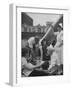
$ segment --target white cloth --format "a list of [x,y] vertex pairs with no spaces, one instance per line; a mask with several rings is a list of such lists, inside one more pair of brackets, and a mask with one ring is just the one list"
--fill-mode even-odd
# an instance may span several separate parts
[[49,44],[51,45],[47,47],[47,50],[54,50],[54,46],[53,48],[52,44]]
[[[24,67],[24,71],[23,72],[25,76],[29,76],[30,74],[33,70],[30,70]],[[24,65],[28,63],[27,62],[26,58],[23,57],[21,60],[21,67],[22,69]]]
[[56,47],[60,47],[58,46],[62,43],[63,39],[63,31],[62,31],[58,33],[57,36],[57,42],[55,46]]
[[58,55],[57,65],[59,65],[63,64],[63,44],[62,46],[56,49],[57,57]]
[[58,57],[56,52],[53,52],[51,56],[51,59],[50,64],[48,70],[49,70],[54,66],[57,64]]
[[54,66],[56,65],[60,65],[63,64],[63,46],[62,46],[58,48],[55,48],[55,51],[52,53],[51,58],[50,65],[48,69],[50,69]]
[[[57,42],[55,46],[55,50],[58,56],[58,59],[57,62],[58,64],[63,64],[63,44],[62,44],[63,43],[63,31],[62,31],[57,35]],[[61,44],[62,44],[62,45]],[[61,45],[61,46],[60,46]]]
[[32,37],[28,39],[28,43],[30,48],[33,48],[33,44],[35,43],[35,37]]

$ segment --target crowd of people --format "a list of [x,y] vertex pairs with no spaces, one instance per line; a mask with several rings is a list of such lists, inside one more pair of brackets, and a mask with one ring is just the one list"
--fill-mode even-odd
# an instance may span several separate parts
[[[24,78],[24,76],[28,77],[33,76],[31,77],[36,76],[42,76],[57,75],[63,75],[63,27],[61,22],[57,27],[57,32],[54,32],[54,29],[51,25],[51,30],[45,35],[43,36],[45,37],[40,38],[40,36],[31,37],[27,40],[26,45],[26,46],[22,48],[22,52],[21,65],[21,74]],[[46,37],[52,33],[55,37],[55,39],[51,39],[50,37],[50,40]]]

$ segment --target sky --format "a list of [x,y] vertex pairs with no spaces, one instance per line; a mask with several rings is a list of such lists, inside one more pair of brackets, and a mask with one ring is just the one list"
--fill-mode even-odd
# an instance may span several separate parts
[[38,13],[27,13],[27,15],[29,15],[33,20],[33,24],[34,26],[39,24],[42,25],[46,25],[46,23],[47,21],[54,22],[58,19],[60,15],[56,14],[50,14]]

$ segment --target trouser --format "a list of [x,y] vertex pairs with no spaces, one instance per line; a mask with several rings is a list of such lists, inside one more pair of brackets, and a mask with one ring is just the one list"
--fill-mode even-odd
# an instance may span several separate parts
[[44,70],[48,70],[49,65],[49,61],[45,61],[45,62],[42,66],[43,71]]
[[32,72],[29,76],[48,76],[48,73],[46,73],[42,71],[35,70],[33,71]]

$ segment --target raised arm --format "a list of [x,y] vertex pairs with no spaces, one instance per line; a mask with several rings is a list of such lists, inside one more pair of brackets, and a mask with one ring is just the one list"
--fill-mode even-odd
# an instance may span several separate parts
[[48,27],[46,28],[47,32],[46,33],[42,38],[40,41],[41,44],[41,41],[47,37],[51,32],[55,32],[53,31],[53,27],[57,27],[56,26],[59,22],[62,17],[62,15],[60,15],[57,21],[52,24],[48,29]]
[[53,29],[51,25],[48,29],[48,26],[46,29],[47,31],[45,35],[40,39],[40,44],[42,41],[42,40],[46,38],[50,33],[51,32],[53,32]]
[[43,52],[42,45],[39,46],[41,56],[40,54],[40,58],[41,62],[43,59]]

